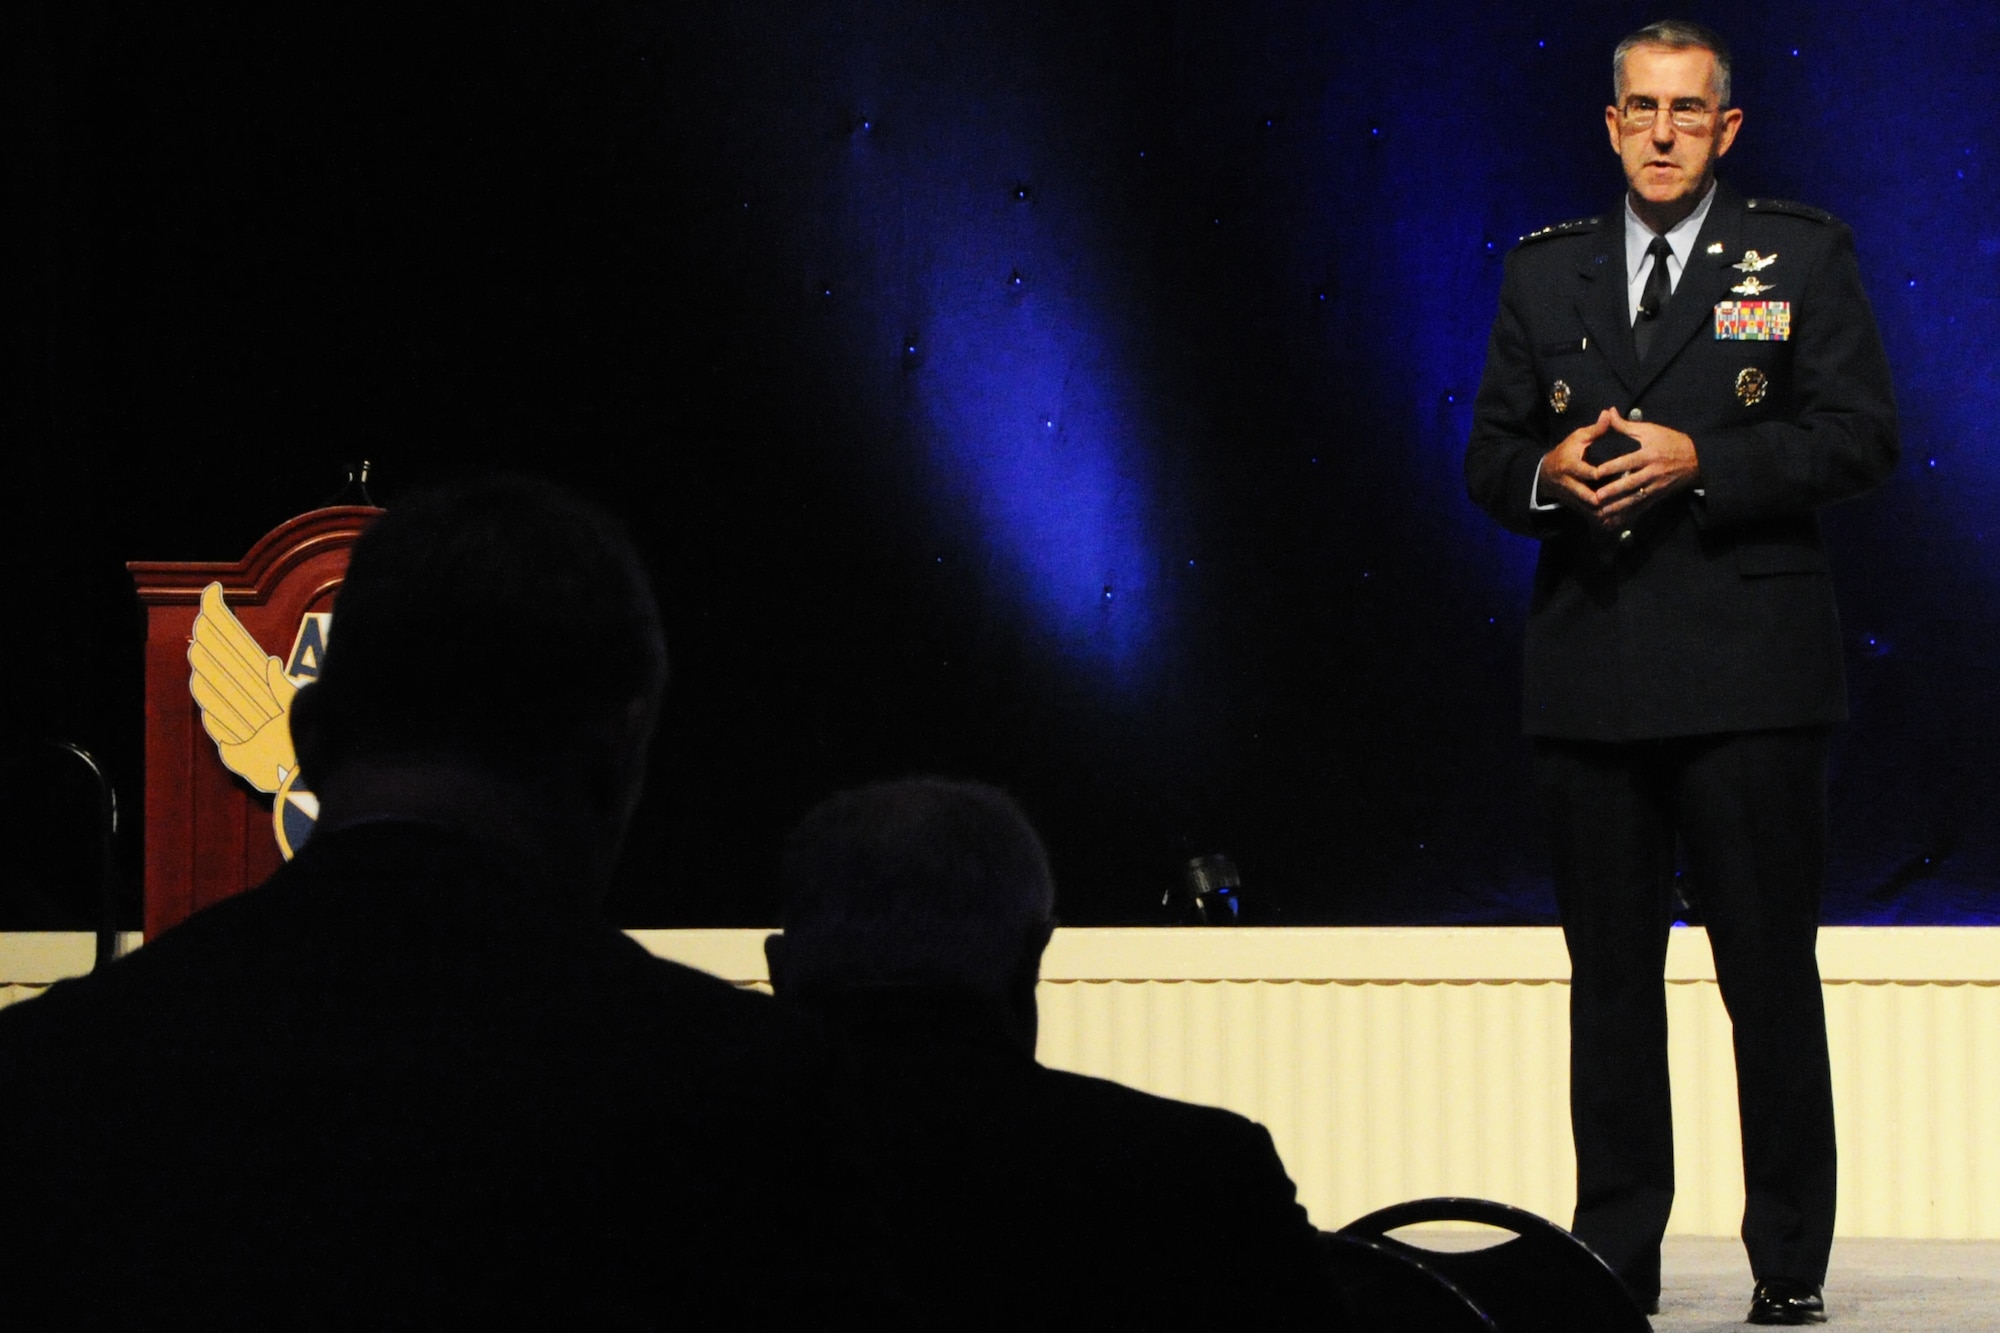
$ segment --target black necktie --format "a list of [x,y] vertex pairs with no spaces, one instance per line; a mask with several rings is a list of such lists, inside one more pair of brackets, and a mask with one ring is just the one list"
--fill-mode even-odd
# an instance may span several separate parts
[[1646,252],[1655,260],[1642,292],[1633,332],[1638,358],[1642,361],[1646,358],[1658,320],[1671,296],[1668,263],[1671,248],[1664,237],[1655,236]]

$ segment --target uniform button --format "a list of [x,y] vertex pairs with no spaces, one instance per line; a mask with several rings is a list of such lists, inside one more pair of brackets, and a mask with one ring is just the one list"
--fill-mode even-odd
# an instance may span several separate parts
[[1627,414],[1627,419],[1636,422],[1643,422],[1645,418],[1643,410],[1639,408],[1635,407]]

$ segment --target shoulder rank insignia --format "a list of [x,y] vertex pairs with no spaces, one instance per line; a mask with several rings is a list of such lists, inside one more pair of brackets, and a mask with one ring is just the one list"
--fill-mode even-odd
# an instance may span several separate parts
[[1743,296],[1756,297],[1766,292],[1774,289],[1775,284],[1767,284],[1752,275],[1730,289],[1732,293]]
[[1816,207],[1794,201],[1777,199],[1752,199],[1745,202],[1746,210],[1758,213],[1775,213],[1807,219],[1824,224],[1834,224],[1839,221],[1834,215]]
[[1602,221],[1602,216],[1590,216],[1565,221],[1541,228],[1520,237],[1517,243],[1523,245],[1533,242],[1560,236],[1585,234],[1594,230]]
[[[1733,265],[1737,270],[1747,273],[1756,273],[1769,266],[1777,260],[1778,256],[1775,252],[1767,256],[1761,254],[1755,249],[1746,250],[1743,260]],[[1719,242],[1716,251],[1720,252]]]

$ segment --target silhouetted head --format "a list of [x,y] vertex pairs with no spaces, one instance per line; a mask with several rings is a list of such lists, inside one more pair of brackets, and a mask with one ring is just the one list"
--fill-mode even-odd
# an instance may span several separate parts
[[1034,1045],[1034,990],[1041,955],[1054,927],[1052,879],[1043,845],[1016,803],[1001,790],[979,783],[920,778],[878,784],[842,793],[814,808],[790,834],[784,851],[784,935],[767,941],[774,987],[784,997],[807,1002],[840,992],[883,987],[939,987],[972,993],[991,1002]]
[[[322,800],[321,830],[347,820],[397,813],[551,824],[531,832],[617,844],[636,799],[666,671],[664,642],[649,579],[625,532],[613,517],[546,482],[518,477],[490,477],[411,496],[374,521],[359,538],[339,593],[321,675],[293,704],[293,726],[302,772]],[[496,793],[512,808],[481,815]]]

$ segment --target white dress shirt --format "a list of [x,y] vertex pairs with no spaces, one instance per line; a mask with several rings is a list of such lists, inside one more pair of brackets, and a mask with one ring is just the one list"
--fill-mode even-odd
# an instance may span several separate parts
[[[1627,194],[1623,208],[1628,290],[1628,314],[1630,321],[1636,323],[1643,290],[1651,268],[1649,249],[1656,233],[1637,216]],[[1675,288],[1715,197],[1715,183],[1711,180],[1709,188],[1693,211],[1663,235],[1671,249],[1667,261],[1670,293]],[[1549,511],[1559,508],[1558,504],[1541,502],[1539,494],[1540,467],[1538,463],[1530,494],[1531,509]]]

